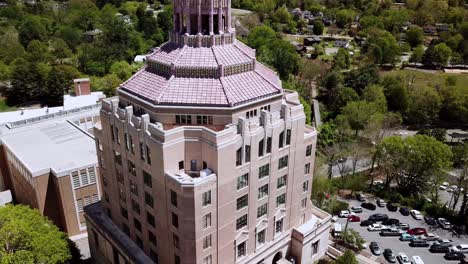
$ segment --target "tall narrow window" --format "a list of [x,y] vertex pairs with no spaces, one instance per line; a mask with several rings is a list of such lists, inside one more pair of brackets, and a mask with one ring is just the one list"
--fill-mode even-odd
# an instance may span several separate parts
[[135,176],[136,176],[136,167],[134,163],[132,161],[128,160],[128,172]]
[[87,172],[84,168],[84,170],[80,170],[80,174],[81,184],[82,186],[87,185],[89,184]]
[[153,227],[155,226],[155,219],[153,215],[148,212],[147,213],[147,223]]
[[265,230],[260,230],[262,231],[257,232],[257,247],[263,245],[265,242]]
[[266,184],[258,188],[258,199],[260,199],[268,195],[268,184]]
[[264,155],[264,141],[263,139],[260,141],[259,142],[258,156],[261,157]]
[[151,165],[151,154],[150,149],[146,144],[145,149],[146,147],[146,160],[147,164]]
[[237,190],[239,190],[247,186],[248,186],[248,180],[249,174],[247,173],[242,175],[237,178]]
[[178,215],[172,212],[172,225],[177,228],[179,227]]
[[178,166],[179,170],[183,170],[184,168],[184,161],[179,161]]
[[149,193],[145,192],[145,202],[148,206],[152,207],[154,206],[154,202],[153,198]]
[[91,185],[92,184],[96,182],[96,176],[95,171],[93,167],[89,167],[91,168],[88,168],[88,172],[90,180]]
[[284,175],[280,177],[277,180],[277,189],[279,189],[285,186],[286,186],[287,179],[287,175]]
[[179,249],[180,247],[180,242],[179,237],[175,234],[173,232],[173,243],[174,247]]
[[211,226],[211,213],[209,213],[203,216],[203,220],[202,225],[203,223],[203,228],[205,229]]
[[307,198],[303,198],[301,201],[301,209],[305,209],[307,206]]
[[306,148],[306,157],[307,157],[311,156],[312,152],[312,145],[308,145]]
[[247,214],[244,215],[240,217],[236,220],[236,230],[238,230],[246,226],[247,226]]
[[203,238],[203,249],[207,249],[211,247],[212,245],[212,238],[211,234],[208,235]]
[[195,160],[191,160],[190,164],[191,166],[191,171],[197,171],[197,161]]
[[236,166],[240,166],[242,163],[242,148],[239,148],[236,152]]
[[310,163],[308,163],[306,164],[305,165],[304,173],[306,174],[309,174],[310,172]]
[[283,230],[283,219],[279,219],[281,220],[277,220],[275,223],[275,234],[278,234],[282,232]]
[[303,184],[303,192],[307,192],[308,190],[308,185],[309,181],[305,181]]
[[284,131],[280,133],[279,136],[279,148],[283,148],[284,144]]
[[266,153],[271,153],[272,142],[272,138],[270,137],[267,138]]
[[245,145],[245,162],[250,162],[250,145]]
[[285,200],[286,196],[284,193],[276,197],[276,207],[278,207],[285,204]]
[[290,145],[291,141],[291,131],[292,130],[288,129],[286,131],[286,145]]
[[77,199],[76,201],[78,212],[82,212],[83,210],[83,200],[81,199]]
[[244,257],[246,254],[246,243],[245,241],[243,242],[238,245],[237,246],[237,257],[240,258]]
[[267,214],[268,208],[268,204],[266,203],[262,205],[257,208],[257,218],[259,218]]
[[80,180],[78,174],[78,172],[73,172],[72,175],[73,184],[73,188],[75,189],[80,187]]
[[211,191],[207,191],[202,194],[202,204],[203,206],[207,206],[211,204]]
[[144,184],[149,187],[152,188],[152,177],[149,173],[144,170],[143,171],[143,176]]
[[170,191],[171,204],[175,207],[179,206],[178,205],[177,198],[177,193],[175,191],[171,190]]

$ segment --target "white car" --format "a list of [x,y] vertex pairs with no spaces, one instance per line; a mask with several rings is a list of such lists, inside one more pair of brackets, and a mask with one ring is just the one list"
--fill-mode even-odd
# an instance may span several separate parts
[[415,264],[424,264],[424,262],[420,256],[413,256],[412,259],[412,263]]
[[401,264],[411,264],[409,257],[404,253],[403,252],[399,252],[401,253],[398,253],[397,258],[398,262]]
[[417,210],[411,210],[410,213],[413,217],[414,218],[417,220],[421,220],[423,217],[421,213]]
[[379,231],[383,230],[388,229],[388,227],[381,224],[371,224],[373,225],[369,225],[367,228],[368,231]]
[[386,206],[386,202],[382,199],[377,199],[377,201],[376,202],[379,207],[385,207]]
[[448,187],[449,185],[449,183],[448,182],[444,182],[443,181],[442,186]]
[[438,218],[437,220],[440,226],[444,229],[450,229],[451,227],[451,225],[449,221],[444,218]]
[[439,239],[440,237],[437,235],[433,233],[427,233],[427,234],[419,236],[417,237],[423,240],[430,241],[435,241]]
[[461,245],[451,247],[450,250],[454,252],[459,252],[464,254],[468,253],[468,244],[459,244]]
[[439,186],[439,189],[442,190],[446,190],[447,188],[447,186],[443,185]]
[[350,215],[354,215],[354,213],[353,213],[348,210],[342,210],[341,212],[340,210],[339,217],[342,218],[346,218],[350,216]]

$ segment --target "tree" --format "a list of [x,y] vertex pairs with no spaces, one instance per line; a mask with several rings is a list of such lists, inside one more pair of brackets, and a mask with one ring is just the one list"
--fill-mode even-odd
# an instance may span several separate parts
[[354,131],[354,136],[357,137],[360,131],[364,130],[368,124],[370,124],[371,119],[383,115],[379,111],[379,107],[374,103],[363,101],[355,101],[347,104],[342,110],[340,122],[344,122],[348,125],[350,129]]
[[356,258],[354,254],[351,250],[347,250],[344,254],[336,259],[333,263],[336,264],[357,264],[359,263]]
[[373,102],[380,108],[380,112],[385,113],[387,110],[387,103],[385,95],[383,86],[377,84],[373,84],[365,87],[362,93],[362,99],[368,102]]
[[450,57],[452,53],[451,49],[444,43],[441,43],[434,46],[434,45],[429,46],[429,47],[425,52],[424,56],[423,57],[423,64],[430,66],[438,66],[436,67],[446,66]]
[[340,48],[336,54],[334,60],[334,67],[340,69],[348,69],[350,65],[350,57],[349,53],[346,49]]
[[359,94],[361,94],[362,90],[369,85],[375,84],[379,82],[378,68],[374,65],[364,65],[356,69],[350,71],[347,75],[345,79],[345,85],[352,88]]
[[7,64],[9,64],[15,60],[23,56],[25,52],[24,48],[19,41],[19,37],[18,33],[15,28],[11,27],[5,30],[3,34],[0,34],[0,59]]
[[54,264],[67,263],[72,257],[67,242],[67,237],[65,233],[60,232],[56,226],[51,222],[42,216],[38,211],[22,205],[7,205],[0,208],[0,243],[5,246],[0,247],[0,256],[2,263],[49,263]]
[[299,69],[299,61],[300,59],[293,45],[286,41],[280,39],[273,41],[270,45],[273,57],[273,65],[278,72],[279,76],[283,79],[287,79],[290,74],[296,74]]
[[28,44],[27,49],[27,54],[26,58],[27,58],[29,62],[48,62],[50,55],[48,48],[48,45],[43,42],[37,40],[33,40]]
[[400,112],[404,116],[408,109],[410,102],[409,94],[406,86],[403,79],[399,76],[385,76],[382,81],[382,84],[384,88],[384,92],[387,100],[388,106],[389,111],[396,111]]
[[64,59],[70,58],[72,56],[72,52],[67,44],[63,39],[59,38],[54,38],[52,41],[50,46],[52,50],[51,54],[53,57],[56,63],[60,64],[62,63]]
[[105,76],[98,80],[96,86],[97,90],[103,91],[107,96],[111,96],[115,95],[115,90],[122,82],[122,80],[118,78],[118,76],[114,74],[109,74]]
[[414,49],[412,54],[411,55],[409,59],[410,62],[417,63],[421,63],[424,55],[424,48],[421,44]]
[[264,25],[260,26],[258,26],[253,29],[249,34],[247,38],[247,42],[249,46],[255,49],[259,49],[261,47],[266,45],[276,38],[276,34],[274,30],[268,26]]
[[400,137],[396,136],[389,137],[384,139],[378,148],[381,167],[387,176],[388,182],[395,180],[401,194],[406,195],[412,194],[419,195],[424,193],[428,188],[428,182],[433,174],[447,168],[451,165],[452,153],[449,147],[433,138],[423,135],[415,135],[404,139]]
[[3,81],[9,80],[10,76],[10,70],[9,66],[3,63],[4,62],[0,60],[0,82]]
[[354,12],[352,10],[344,9],[340,9],[336,14],[336,24],[338,27],[343,28],[348,24],[352,22],[355,16]]
[[19,28],[19,36],[22,44],[25,46],[31,41],[34,40],[38,40],[42,41],[46,40],[47,35],[48,33],[46,28],[42,23],[39,17],[33,16],[27,16],[24,20]]
[[119,79],[123,80],[127,80],[132,74],[133,69],[132,66],[125,61],[118,61],[114,63],[113,63],[110,69],[110,73],[115,74]]
[[63,95],[72,87],[73,83],[73,79],[79,77],[79,71],[75,68],[71,66],[64,65],[53,66],[49,74],[47,82],[47,91],[42,97],[42,102],[49,106],[58,106],[63,105]]
[[322,21],[318,19],[316,19],[315,21],[314,19],[313,26],[313,33],[316,35],[322,35],[324,30],[324,25]]
[[365,52],[375,63],[382,64],[386,64],[388,63],[394,65],[399,57],[400,53],[400,48],[396,40],[392,34],[387,31],[377,30],[373,30],[369,35],[368,39],[366,43],[363,47],[364,54]]
[[423,44],[424,38],[424,34],[422,28],[421,28],[417,26],[411,26],[406,32],[406,40],[411,46],[413,48]]

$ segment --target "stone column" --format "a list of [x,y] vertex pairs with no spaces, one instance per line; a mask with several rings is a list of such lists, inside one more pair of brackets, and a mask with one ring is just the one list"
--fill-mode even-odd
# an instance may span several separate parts
[[223,12],[222,9],[222,0],[219,0],[218,3],[218,29],[219,33],[222,33],[223,32],[222,17]]
[[231,13],[231,0],[227,0],[228,2],[227,9],[227,13],[226,17],[227,21],[227,31],[230,32],[231,32],[231,21],[232,23],[231,18],[232,18]]
[[214,28],[213,30],[214,24],[213,14],[214,12],[213,8],[214,2],[216,0],[211,0],[210,3],[209,20],[209,33],[211,36],[214,32]]
[[187,32],[190,36],[191,32],[191,13],[190,6],[187,6],[186,10],[187,20],[187,31],[186,34]]
[[197,26],[198,30],[197,28],[198,33],[202,33],[202,17],[201,4],[202,0],[199,0],[198,3],[198,17],[197,21],[198,27]]

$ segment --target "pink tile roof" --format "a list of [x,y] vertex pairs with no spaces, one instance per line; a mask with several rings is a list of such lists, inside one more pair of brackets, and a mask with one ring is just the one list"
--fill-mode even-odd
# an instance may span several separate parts
[[148,99],[152,101],[157,100],[164,90],[168,82],[168,80],[164,77],[147,71],[145,67],[136,73],[129,79],[121,85],[122,88],[140,96]]
[[171,78],[169,85],[164,92],[159,103],[174,104],[208,105],[227,105],[228,103],[219,79],[184,78]]
[[246,56],[243,52],[233,45],[227,45],[223,46],[213,46],[212,48],[217,60],[219,64],[226,65],[239,64],[249,62],[253,61],[252,60],[252,59]]

